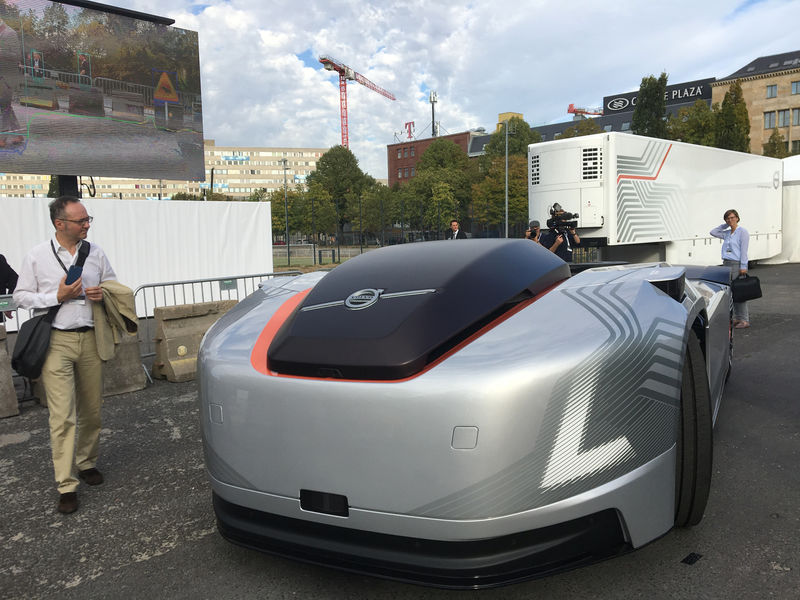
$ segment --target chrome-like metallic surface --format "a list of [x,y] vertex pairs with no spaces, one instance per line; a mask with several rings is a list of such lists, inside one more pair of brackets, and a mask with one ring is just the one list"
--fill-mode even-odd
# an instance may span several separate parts
[[[214,491],[229,502],[265,512],[368,531],[443,540],[480,539],[543,527],[611,508],[617,509],[631,543],[637,547],[665,533],[674,523],[676,441],[679,431],[681,374],[687,337],[694,326],[704,331],[708,372],[716,412],[728,366],[730,293],[726,285],[687,279],[683,300],[677,302],[652,283],[684,277],[684,268],[653,264],[591,269],[570,278],[415,377],[394,381],[353,381],[259,373],[250,364],[252,350],[266,323],[290,297],[319,281],[321,274],[261,290],[233,309],[206,336],[199,357],[200,400],[206,464]],[[301,488],[346,496],[350,508],[347,518],[300,510],[299,496]],[[452,434],[456,427],[472,427],[480,430],[473,448],[452,448]],[[224,412],[224,419],[212,420],[209,404]],[[430,288],[410,293],[434,293]]]

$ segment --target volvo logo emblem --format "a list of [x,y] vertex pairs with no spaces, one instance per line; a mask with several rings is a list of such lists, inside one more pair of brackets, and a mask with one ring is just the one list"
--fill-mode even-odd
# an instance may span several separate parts
[[776,171],[773,176],[773,185],[774,189],[778,189],[780,185],[780,172]]
[[358,310],[365,309],[375,304],[379,299],[383,289],[377,289],[367,288],[355,292],[349,295],[345,300],[345,306],[352,310]]
[[436,293],[436,289],[432,288],[424,289],[384,293],[384,289],[366,288],[352,293],[344,300],[336,300],[302,307],[300,311],[305,312],[344,306],[348,309],[353,310],[361,310],[373,306],[380,299],[396,299],[427,295]]
[[607,106],[609,110],[615,110],[613,111],[621,110],[625,108],[629,105],[629,100],[625,98],[616,98],[610,101],[609,101]]

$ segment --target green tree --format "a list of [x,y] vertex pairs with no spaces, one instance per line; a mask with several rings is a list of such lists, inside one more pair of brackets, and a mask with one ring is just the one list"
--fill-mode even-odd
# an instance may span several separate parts
[[730,86],[725,95],[715,123],[715,146],[719,148],[728,149],[743,152],[750,152],[750,128],[749,117],[746,104],[744,100],[740,81],[736,80]]
[[[511,117],[508,121],[509,134],[508,139],[508,151],[509,155],[520,155],[527,156],[529,144],[541,142],[541,136],[538,131],[531,129],[530,125],[523,119],[519,117]],[[489,141],[484,148],[484,168],[488,168],[494,158],[505,156],[505,126],[501,126],[500,129],[492,134]]]
[[317,162],[316,170],[309,175],[306,182],[309,187],[318,184],[327,191],[338,210],[340,224],[344,225],[347,215],[347,203],[349,198],[358,198],[366,185],[368,185],[372,178],[368,178],[359,167],[357,159],[348,148],[340,145],[330,148]]
[[[473,203],[474,219],[479,222],[492,228],[498,228],[502,237],[505,229],[505,168],[504,159],[496,158],[492,163],[486,177],[480,182],[473,185]],[[527,223],[528,215],[527,157],[517,155],[509,158],[508,201],[509,236],[513,230]]]
[[603,133],[604,130],[598,125],[594,119],[588,118],[579,120],[576,124],[564,130],[558,138],[561,139],[577,137],[596,134],[599,133]]
[[361,231],[368,239],[370,235],[382,241],[385,230],[391,227],[392,221],[391,217],[394,212],[392,204],[395,197],[387,186],[378,182],[374,182],[362,192],[360,199],[351,199],[348,213],[352,215],[351,220],[354,230]]
[[690,107],[680,109],[677,115],[670,115],[667,124],[668,139],[706,146],[714,146],[715,138],[715,129],[716,115],[719,110],[719,105],[715,104],[711,108],[705,100],[698,100]]
[[178,192],[171,195],[171,200],[176,201],[199,201],[203,199],[201,197],[195,194],[186,192]]
[[335,234],[337,230],[336,208],[331,195],[318,183],[310,185],[304,196],[302,224],[303,230],[311,232],[315,240],[319,240],[319,234]]
[[246,201],[255,202],[261,202],[269,200],[269,191],[265,188],[259,188],[251,193],[246,199]]
[[58,175],[51,175],[48,190],[47,197],[52,198],[56,198],[60,196],[60,192],[58,182]]
[[772,133],[767,143],[763,148],[763,156],[778,158],[782,159],[790,155],[783,136],[779,131],[778,128],[774,128]]
[[[424,228],[424,208],[429,201],[428,190],[432,196],[431,186],[438,181],[434,176],[421,173],[405,185],[396,187],[393,191],[394,201],[392,205],[392,218],[394,222],[400,223],[409,241],[416,241],[411,232],[421,232]],[[452,218],[462,218],[455,214]]]
[[208,201],[229,202],[234,200],[234,198],[228,195],[218,192],[214,192],[210,194],[206,190],[206,195],[205,199]]
[[425,206],[423,217],[423,225],[426,229],[436,232],[436,239],[443,239],[443,234],[449,226],[450,222],[458,212],[457,202],[451,186],[448,182],[439,181],[432,184],[430,201]]
[[643,78],[640,86],[632,119],[631,131],[635,134],[658,138],[667,138],[666,123],[666,101],[665,97],[668,75],[663,71],[657,80],[653,75]]
[[431,143],[421,156],[417,166],[417,171],[440,169],[457,169],[466,170],[468,167],[468,158],[465,152],[456,144],[450,140],[443,138],[438,138]]
[[[416,204],[416,199],[426,204],[433,199],[434,183],[448,183],[456,201],[456,213],[448,216],[447,221],[455,217],[463,222],[467,221],[468,209],[471,199],[472,184],[479,179],[479,175],[476,163],[470,161],[465,152],[458,146],[450,140],[439,138],[428,147],[421,157],[417,167],[417,176],[403,187],[409,188],[418,198],[405,198],[412,204]],[[424,209],[420,207],[418,227],[424,228]],[[468,223],[465,229],[469,229]]]
[[284,197],[284,189],[276,189],[269,193],[269,200],[271,203],[271,215],[273,239],[282,239],[285,243],[286,225],[286,215],[287,209],[289,216],[289,232],[290,236],[295,233],[302,230],[301,225],[301,217],[298,216],[297,206],[300,202],[301,192],[295,189],[288,189]]

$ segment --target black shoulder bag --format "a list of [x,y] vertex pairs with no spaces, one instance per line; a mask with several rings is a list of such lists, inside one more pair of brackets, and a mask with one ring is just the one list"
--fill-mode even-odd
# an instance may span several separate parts
[[[20,326],[12,355],[12,367],[21,376],[33,379],[40,377],[49,347],[52,324],[61,305],[61,303],[48,309],[48,312],[31,318]],[[84,239],[79,250],[76,264],[82,268],[89,253],[90,243]],[[62,267],[66,273],[66,269],[60,259],[58,259]]]

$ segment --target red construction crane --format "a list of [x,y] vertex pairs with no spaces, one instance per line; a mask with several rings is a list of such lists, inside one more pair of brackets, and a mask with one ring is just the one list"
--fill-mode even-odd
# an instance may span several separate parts
[[386,90],[375,84],[359,73],[335,59],[329,56],[320,56],[319,60],[327,71],[336,71],[339,76],[341,127],[342,145],[349,148],[348,120],[347,105],[347,92],[346,90],[347,80],[354,80],[372,90],[392,100],[396,100],[395,96]]
[[573,104],[569,104],[567,112],[571,114],[584,116],[587,115],[602,115],[603,111],[602,107],[592,108],[583,108],[577,107]]

